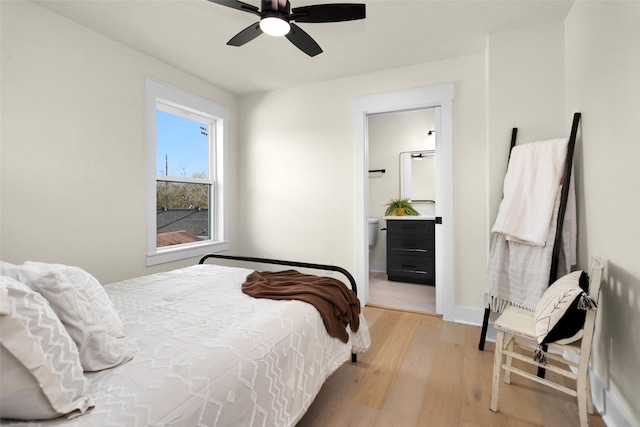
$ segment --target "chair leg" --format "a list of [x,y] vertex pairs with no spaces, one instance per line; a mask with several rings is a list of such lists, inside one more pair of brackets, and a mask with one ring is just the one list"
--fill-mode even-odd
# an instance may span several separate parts
[[590,376],[588,372],[587,373],[586,381],[587,393],[587,410],[588,414],[594,414],[595,410],[593,402],[592,393],[590,383]]
[[585,371],[584,373],[579,371],[577,381],[577,392],[578,408],[580,423],[580,427],[589,427],[589,417],[588,410],[590,398],[590,386],[587,381],[588,377]]
[[[512,334],[505,334],[505,339],[506,343],[505,348],[509,351],[513,351],[515,342],[515,336]],[[505,370],[503,377],[503,383],[510,384],[511,371]],[[506,357],[506,366],[512,366],[512,357],[508,355]]]
[[492,393],[491,397],[490,408],[493,412],[497,412],[499,408],[499,391],[501,383],[501,374],[502,368],[501,368],[503,356],[504,333],[499,331],[498,331],[495,345],[494,360],[492,382]]

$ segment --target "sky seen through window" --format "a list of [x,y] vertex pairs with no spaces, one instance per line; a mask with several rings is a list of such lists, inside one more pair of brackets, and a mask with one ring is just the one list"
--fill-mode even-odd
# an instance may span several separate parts
[[204,173],[205,177],[209,177],[208,149],[209,139],[209,123],[193,120],[156,109],[156,174],[160,176],[185,177],[190,178],[199,173]]

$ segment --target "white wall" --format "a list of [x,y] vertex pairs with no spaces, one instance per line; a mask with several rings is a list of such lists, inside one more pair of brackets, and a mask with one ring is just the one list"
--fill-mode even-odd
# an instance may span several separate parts
[[506,171],[512,128],[518,127],[517,143],[521,143],[568,136],[566,125],[568,119],[565,114],[564,79],[564,22],[548,24],[491,35],[488,40],[487,53],[487,132],[489,185],[487,189],[489,200],[488,228],[494,224],[502,194],[502,185]]
[[456,304],[482,306],[482,282],[477,279],[485,275],[487,243],[486,223],[484,118],[484,55],[473,55],[455,59],[331,81],[240,98],[240,111],[243,121],[240,131],[240,188],[239,213],[242,226],[238,233],[242,252],[309,261],[332,262],[353,271],[355,267],[355,184],[354,131],[352,120],[352,99],[361,96],[454,81],[454,167],[456,174],[454,185],[456,268]]
[[[144,77],[148,76],[230,107],[231,121],[236,121],[236,98],[224,91],[87,29],[29,2],[1,2],[2,59],[1,94],[2,104],[1,215],[0,258],[6,262],[20,263],[31,260],[77,265],[89,271],[104,283],[194,263],[192,260],[149,268],[145,267],[146,239],[145,186],[145,118]],[[235,129],[231,128],[230,147],[235,147]]]
[[[604,389],[610,393],[628,416],[627,424],[619,420],[606,419],[609,425],[640,426],[640,225],[638,221],[640,209],[640,52],[637,42],[640,38],[640,2],[586,2],[580,1],[575,3],[566,21],[566,116],[575,111],[582,111],[581,135],[576,172],[579,222],[579,264],[584,267],[592,256],[602,257],[605,264],[605,281],[602,288],[592,363]],[[606,415],[615,416],[612,406],[608,405]]]
[[[487,122],[486,145],[487,185],[484,189],[487,202],[486,223],[482,225],[488,236],[495,220],[502,197],[504,177],[506,172],[512,129],[517,128],[517,144],[567,136],[570,129],[565,126],[570,117],[565,117],[564,72],[564,21],[494,34],[488,37],[486,53],[487,81],[486,80]],[[492,312],[491,319],[497,318],[496,314]],[[471,307],[483,307],[482,303]],[[484,260],[486,269],[488,258]],[[483,287],[485,275],[481,279]],[[490,245],[490,236],[486,242]]]

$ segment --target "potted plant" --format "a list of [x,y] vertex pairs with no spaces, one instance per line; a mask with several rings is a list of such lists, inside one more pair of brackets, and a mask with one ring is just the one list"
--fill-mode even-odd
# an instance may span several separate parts
[[415,216],[420,214],[412,206],[408,199],[391,199],[389,203],[386,204],[387,208],[385,212],[385,216],[396,215],[396,216],[411,215]]

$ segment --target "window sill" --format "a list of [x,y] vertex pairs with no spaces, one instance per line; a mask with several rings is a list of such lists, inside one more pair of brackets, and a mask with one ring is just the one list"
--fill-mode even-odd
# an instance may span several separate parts
[[146,261],[146,266],[151,266],[195,257],[202,256],[208,253],[212,253],[224,251],[230,249],[230,243],[225,241],[220,242],[214,242],[198,243],[190,245],[183,245],[163,248],[159,249],[157,253],[153,254],[147,254]]

